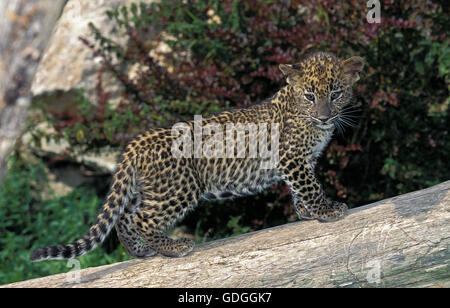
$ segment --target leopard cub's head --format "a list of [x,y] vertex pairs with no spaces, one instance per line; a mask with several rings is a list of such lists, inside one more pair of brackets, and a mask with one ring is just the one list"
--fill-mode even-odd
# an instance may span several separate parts
[[332,54],[319,52],[311,55],[301,62],[293,65],[284,64],[280,65],[280,69],[287,78],[288,84],[292,87],[295,98],[293,102],[301,114],[309,118],[314,125],[322,129],[331,129],[338,123],[343,109],[350,101],[352,94],[352,87],[355,82],[359,80],[359,74],[363,69],[365,62],[363,58],[355,56],[345,60],[341,60]]

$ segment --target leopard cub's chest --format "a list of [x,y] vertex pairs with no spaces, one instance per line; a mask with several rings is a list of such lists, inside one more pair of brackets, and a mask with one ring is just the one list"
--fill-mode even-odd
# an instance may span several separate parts
[[331,131],[324,131],[317,135],[313,142],[311,150],[311,159],[316,160],[321,154],[330,141],[332,137],[333,133],[333,131],[329,130]]

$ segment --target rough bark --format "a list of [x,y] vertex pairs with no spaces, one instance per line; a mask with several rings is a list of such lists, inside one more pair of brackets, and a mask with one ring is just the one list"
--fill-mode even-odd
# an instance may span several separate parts
[[352,210],[346,218],[334,223],[322,223],[315,221],[304,221],[199,245],[190,256],[178,259],[155,257],[144,260],[136,260],[52,276],[11,285],[7,287],[228,287],[450,287],[450,180],[431,188],[392,198]]
[[30,86],[40,59],[46,46],[61,10],[66,1],[62,0],[16,0],[14,1],[0,1],[0,27],[2,34],[0,40],[0,186],[6,169],[7,160],[18,138],[22,133],[25,123],[28,108],[30,104]]

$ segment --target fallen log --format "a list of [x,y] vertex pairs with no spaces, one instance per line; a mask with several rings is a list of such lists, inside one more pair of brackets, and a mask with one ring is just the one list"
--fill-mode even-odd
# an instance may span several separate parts
[[346,218],[334,223],[322,223],[315,221],[303,221],[199,245],[188,257],[174,259],[159,256],[143,260],[136,260],[52,276],[9,285],[5,287],[195,287],[199,288],[212,287],[450,287],[450,180],[434,187],[385,200],[351,210]]

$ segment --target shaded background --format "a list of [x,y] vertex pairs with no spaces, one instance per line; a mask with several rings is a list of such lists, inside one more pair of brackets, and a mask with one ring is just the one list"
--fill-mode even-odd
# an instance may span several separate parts
[[[92,170],[86,166],[67,162],[66,158],[71,152],[79,154],[96,152],[107,145],[119,151],[133,136],[149,127],[166,126],[198,114],[205,115],[258,102],[274,94],[285,82],[277,67],[282,63],[295,63],[313,51],[330,51],[343,58],[355,55],[365,58],[368,63],[356,87],[353,102],[354,127],[349,127],[341,134],[337,134],[318,164],[317,173],[329,198],[346,202],[352,208],[382,199],[431,186],[449,179],[450,140],[448,135],[450,59],[448,6],[442,1],[381,1],[381,23],[367,23],[368,8],[365,1],[265,1],[261,0],[233,1],[166,1],[162,3],[133,5],[108,12],[108,18],[127,39],[126,45],[105,34],[97,23],[90,26],[92,35],[78,39],[95,55],[102,58],[102,66],[98,70],[94,97],[88,96],[83,88],[73,93],[75,107],[62,110],[49,109],[45,98],[35,101],[28,123],[33,140],[63,140],[71,146],[61,155],[50,158],[28,151],[26,144],[19,144],[9,163],[9,169],[0,193],[0,283],[12,282],[69,270],[63,261],[29,264],[28,257],[33,249],[51,244],[70,242],[83,235],[93,221],[107,190],[111,175]],[[203,202],[177,226],[174,233],[190,234],[198,243],[256,230],[297,220],[287,187],[280,184],[257,196],[229,201]],[[102,247],[79,259],[83,267],[112,263],[129,258],[113,233]],[[81,173],[84,180],[74,184],[65,194],[55,194],[50,175],[59,170],[67,175]],[[104,74],[111,74],[121,85],[120,97],[112,102],[112,94],[104,86]],[[47,123],[53,130],[34,130],[40,123]]]

